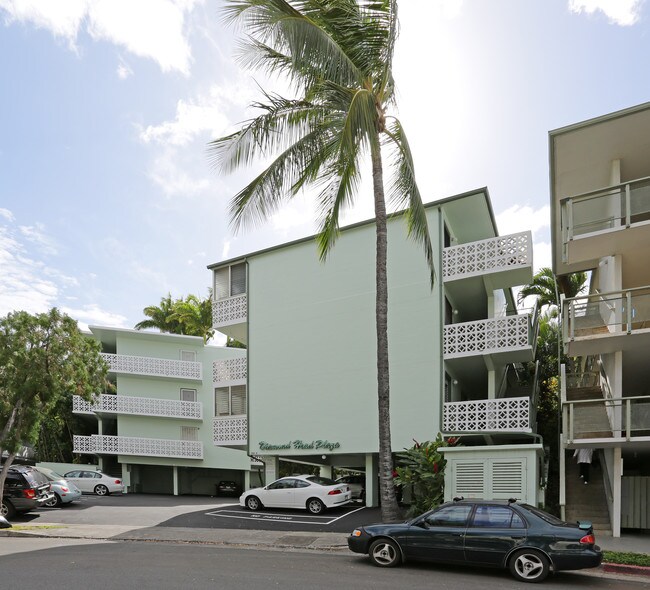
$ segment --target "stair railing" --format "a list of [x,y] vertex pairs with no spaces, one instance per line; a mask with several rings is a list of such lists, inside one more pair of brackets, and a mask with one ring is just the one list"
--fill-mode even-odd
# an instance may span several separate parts
[[598,451],[598,456],[602,471],[606,500],[610,521],[610,523],[613,523],[614,506],[614,498],[610,476],[604,451],[602,449]]

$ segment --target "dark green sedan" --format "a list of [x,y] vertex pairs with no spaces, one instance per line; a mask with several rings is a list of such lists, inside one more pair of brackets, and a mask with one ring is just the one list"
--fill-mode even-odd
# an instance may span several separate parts
[[567,523],[543,511],[526,504],[519,504],[515,500],[499,501],[458,498],[403,524],[380,524],[365,526],[354,530],[348,539],[349,548],[356,553],[368,554],[374,564],[381,567],[394,567],[408,560],[422,560],[452,564],[507,568],[516,579],[527,582],[540,582],[546,578],[550,571],[569,570],[597,567],[602,562],[602,552],[596,544],[591,522]]

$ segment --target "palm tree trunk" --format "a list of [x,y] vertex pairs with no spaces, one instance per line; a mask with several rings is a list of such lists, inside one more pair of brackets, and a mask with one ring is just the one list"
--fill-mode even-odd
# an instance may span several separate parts
[[390,417],[388,330],[387,320],[388,312],[387,257],[387,220],[383,181],[383,172],[379,140],[377,136],[371,150],[376,225],[376,314],[377,360],[379,457],[380,494],[382,522],[397,522],[401,520],[401,514],[397,503],[393,478],[393,470]]

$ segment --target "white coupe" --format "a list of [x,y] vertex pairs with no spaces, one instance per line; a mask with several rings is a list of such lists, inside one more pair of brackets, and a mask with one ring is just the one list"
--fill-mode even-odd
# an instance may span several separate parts
[[283,477],[264,487],[249,490],[240,496],[239,504],[253,511],[259,510],[264,507],[275,508],[288,508],[305,509],[314,514],[321,514],[325,509],[344,505],[350,502],[351,494],[349,486],[345,484],[336,484],[332,479],[311,475]]

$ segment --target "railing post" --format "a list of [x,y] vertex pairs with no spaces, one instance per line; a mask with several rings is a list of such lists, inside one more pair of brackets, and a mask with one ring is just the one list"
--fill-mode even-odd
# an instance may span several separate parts
[[626,210],[625,217],[625,227],[628,228],[630,227],[631,219],[631,213],[630,209],[631,205],[631,191],[629,183],[625,185],[625,206]]
[[630,334],[632,330],[632,318],[633,320],[632,311],[632,292],[628,290],[626,293],[626,302],[627,310],[626,308],[627,324],[627,334]]
[[570,402],[568,403],[569,425],[569,443],[572,443],[574,439],[574,404]]
[[572,342],[575,336],[575,301],[570,301],[569,304],[569,323],[568,321],[569,327],[569,337]]
[[629,400],[625,400],[626,404],[626,441],[630,441],[631,435],[631,400],[627,399]]

